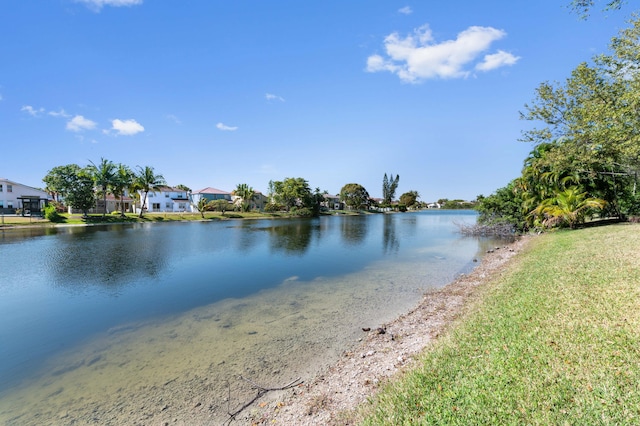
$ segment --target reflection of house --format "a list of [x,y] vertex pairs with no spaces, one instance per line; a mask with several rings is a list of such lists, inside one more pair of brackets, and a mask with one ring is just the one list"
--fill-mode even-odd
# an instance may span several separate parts
[[[184,212],[190,210],[189,201],[189,197],[187,191],[178,188],[168,187],[162,187],[156,191],[150,191],[147,195],[145,206],[147,212]],[[144,200],[144,192],[139,190],[140,200]]]
[[42,210],[51,198],[47,192],[2,178],[0,178],[0,213],[5,214],[15,214],[17,209],[21,209],[23,215],[40,214]]
[[211,187],[209,187],[196,191],[192,192],[190,197],[193,211],[197,211],[197,206],[202,198],[211,201],[223,199],[231,202],[232,198],[231,193]]

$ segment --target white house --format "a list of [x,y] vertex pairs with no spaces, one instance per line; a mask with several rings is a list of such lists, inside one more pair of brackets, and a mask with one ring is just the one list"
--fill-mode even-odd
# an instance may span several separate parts
[[[147,195],[145,206],[147,212],[185,212],[190,211],[189,195],[187,191],[178,188],[168,187],[163,187],[156,191],[150,191]],[[141,203],[143,201],[145,196],[143,191],[139,191]]]
[[45,205],[52,199],[49,194],[44,191],[0,177],[0,212],[4,214],[15,214],[17,209],[21,210],[23,215],[40,214]]

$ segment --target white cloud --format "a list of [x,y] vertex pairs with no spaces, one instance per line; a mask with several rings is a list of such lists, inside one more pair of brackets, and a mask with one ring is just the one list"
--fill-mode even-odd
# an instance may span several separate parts
[[82,3],[86,5],[91,9],[98,12],[105,6],[119,7],[128,6],[133,6],[142,4],[144,0],[76,0],[77,2]]
[[111,130],[115,131],[117,135],[123,135],[128,136],[137,134],[144,131],[144,127],[135,120],[131,119],[126,120],[114,119],[112,122],[112,126]]
[[504,66],[511,66],[515,64],[520,58],[510,53],[500,50],[496,54],[489,54],[484,57],[484,61],[476,65],[476,69],[480,71],[488,71]]
[[[368,57],[366,71],[371,72],[387,71],[396,74],[403,82],[416,83],[427,79],[440,78],[466,78],[471,73],[470,68],[480,55],[490,47],[492,43],[506,36],[505,31],[489,27],[473,26],[459,33],[456,39],[436,43],[428,24],[414,30],[414,33],[403,38],[396,33],[392,33],[385,38],[384,42],[386,57],[376,54]],[[486,55],[482,64],[477,65],[478,69],[485,71],[506,65],[513,65],[518,58],[506,52],[501,52],[491,55]]]
[[91,130],[95,128],[97,123],[80,115],[75,115],[72,119],[68,121],[66,125],[66,129],[71,131],[78,132],[85,130]]
[[398,10],[398,12],[402,14],[409,15],[413,13],[413,11],[410,6],[405,6]]
[[273,100],[277,100],[283,102],[285,102],[285,99],[277,95],[269,93],[266,93],[265,98],[270,101]]
[[36,109],[29,105],[26,105],[21,108],[21,111],[27,112],[30,115],[36,117],[41,115],[45,112],[44,108],[42,108]]
[[216,124],[216,128],[223,131],[235,131],[239,128],[235,126],[228,126],[220,122]]
[[60,117],[67,118],[71,116],[63,109],[59,110],[61,111],[49,111],[47,114],[53,117]]

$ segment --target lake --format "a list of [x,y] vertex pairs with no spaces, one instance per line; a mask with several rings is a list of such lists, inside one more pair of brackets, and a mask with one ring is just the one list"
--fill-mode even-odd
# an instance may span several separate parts
[[115,403],[122,411],[143,388],[179,386],[195,390],[202,386],[223,399],[230,378],[243,374],[262,380],[312,376],[317,370],[317,365],[333,361],[362,335],[361,327],[377,327],[414,307],[428,288],[442,286],[473,267],[475,259],[492,243],[459,235],[456,223],[473,223],[477,217],[473,211],[428,211],[411,213],[324,217],[308,219],[246,220],[0,230],[0,423],[30,424],[64,411],[62,418],[81,415],[90,407],[101,407],[105,414]]

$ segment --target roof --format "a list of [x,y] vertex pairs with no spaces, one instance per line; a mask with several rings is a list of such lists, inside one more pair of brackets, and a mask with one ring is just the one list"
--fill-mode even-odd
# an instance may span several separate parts
[[212,187],[208,187],[197,191],[194,191],[193,194],[221,194],[230,195],[230,193],[229,192],[218,189]]

